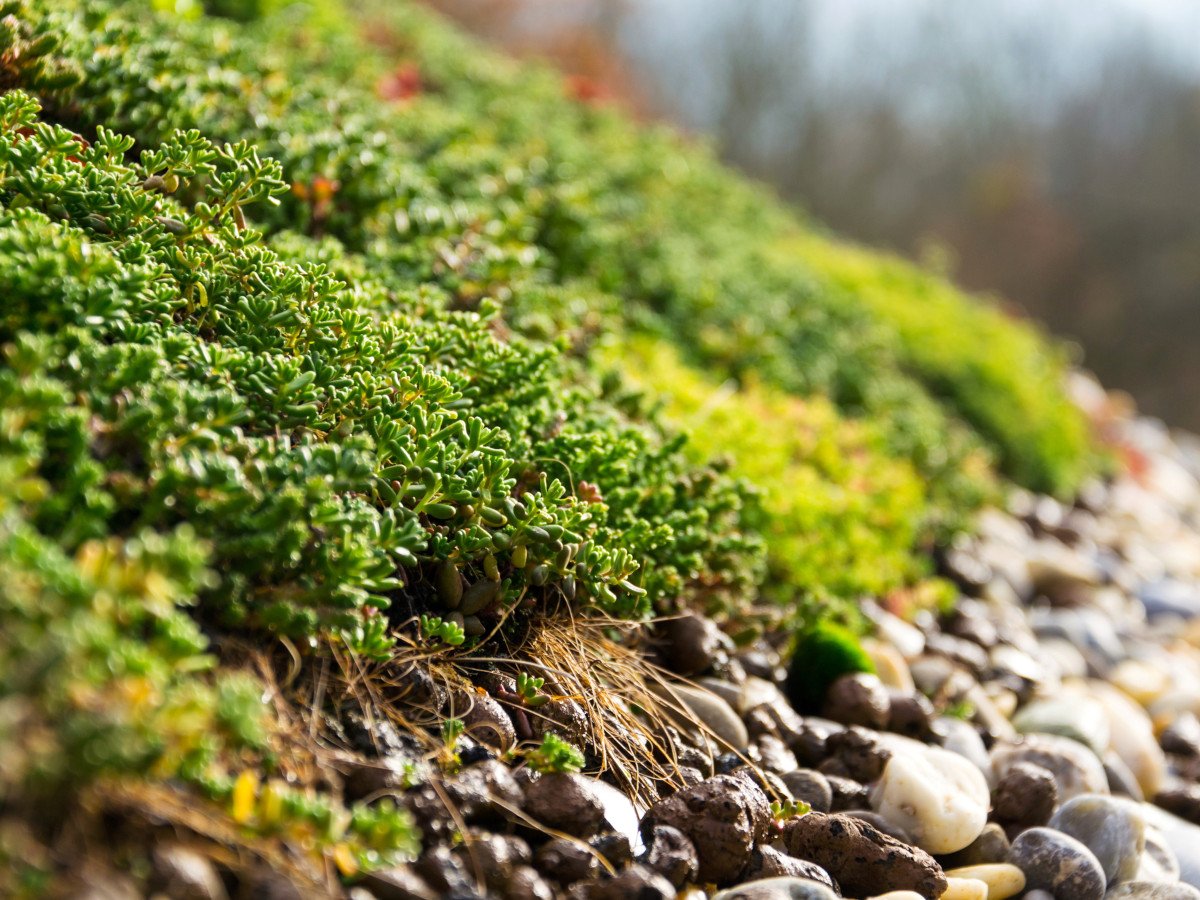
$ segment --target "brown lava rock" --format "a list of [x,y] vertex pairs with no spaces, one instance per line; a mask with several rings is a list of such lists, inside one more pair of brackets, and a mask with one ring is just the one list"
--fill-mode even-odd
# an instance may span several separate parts
[[834,681],[826,695],[822,715],[837,722],[879,730],[887,726],[890,714],[890,697],[886,688],[877,676],[864,673],[856,673],[843,676]]
[[677,888],[695,880],[699,864],[696,850],[689,838],[676,828],[666,825],[656,825],[646,839],[648,848],[639,861],[663,876]]
[[826,747],[831,756],[841,761],[848,776],[856,781],[869,782],[879,778],[892,754],[882,746],[875,734],[859,726],[853,726],[843,731],[832,735],[827,739]]
[[604,807],[596,793],[578,776],[565,773],[547,773],[525,787],[525,811],[539,822],[552,828],[576,837],[586,838],[596,833],[604,823]]
[[993,816],[995,820],[1007,826],[1022,828],[1044,825],[1052,815],[1058,799],[1056,782],[1051,772],[1040,766],[1020,761],[1012,765],[999,781],[992,795]]
[[587,900],[650,900],[673,900],[676,896],[675,888],[662,876],[649,868],[635,863],[614,877],[608,879],[593,881],[578,885],[572,889],[571,896]]
[[540,847],[535,854],[534,865],[540,873],[562,885],[568,885],[578,881],[595,877],[600,868],[596,855],[587,847],[566,838],[552,838]]
[[682,790],[654,805],[642,820],[641,827],[644,836],[651,836],[657,826],[665,825],[676,829],[688,838],[694,846],[698,857],[697,881],[724,884],[734,881],[749,859],[751,851],[756,842],[764,838],[770,822],[769,802],[764,792],[749,779],[735,775],[719,775],[698,784]]
[[828,872],[849,896],[867,897],[898,890],[913,890],[932,900],[940,896],[947,888],[947,880],[939,864],[926,852],[887,836],[865,822],[843,815],[811,813],[789,821],[782,832],[787,851],[794,856],[814,862]]

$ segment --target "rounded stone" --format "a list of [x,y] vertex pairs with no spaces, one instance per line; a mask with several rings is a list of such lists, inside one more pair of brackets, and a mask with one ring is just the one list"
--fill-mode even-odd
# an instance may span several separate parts
[[698,881],[721,884],[733,881],[748,861],[754,844],[765,836],[770,823],[769,801],[763,791],[750,780],[736,775],[720,775],[680,791],[653,805],[641,822],[642,835],[652,835],[656,826],[666,825],[676,829],[690,840],[698,854]]
[[1108,781],[1103,765],[1098,757],[1084,745],[1070,739],[1054,735],[1032,734],[1017,742],[1002,742],[993,747],[990,756],[993,770],[997,780],[1001,779],[1014,764],[1028,762],[1048,770],[1054,777],[1060,802],[1085,793],[1108,793]]
[[714,693],[687,685],[675,683],[668,687],[652,684],[650,688],[664,700],[664,713],[685,727],[694,726],[697,721],[722,742],[738,752],[745,752],[749,745],[749,734],[743,721],[729,704]]
[[947,889],[938,900],[988,900],[988,885],[979,879],[954,877],[947,875]]
[[843,676],[834,681],[826,694],[822,714],[826,717],[846,725],[857,725],[878,730],[886,727],[890,713],[890,696],[886,688],[877,676],[864,673],[856,673]]
[[1098,754],[1103,753],[1108,747],[1110,739],[1109,721],[1104,706],[1098,701],[1078,691],[1064,691],[1061,696],[1036,700],[1023,707],[1012,720],[1012,724],[1021,733],[1055,734],[1070,738],[1086,745]]
[[1007,824],[1027,827],[1046,824],[1053,812],[1057,803],[1057,788],[1053,775],[1046,769],[1030,763],[1016,763],[1010,767],[1000,779],[992,795],[993,816],[997,821]]
[[1136,881],[1129,881],[1114,887],[1106,896],[1105,900],[1200,900],[1200,890],[1184,882],[1169,883]]
[[1177,857],[1161,831],[1153,826],[1147,826],[1145,834],[1145,847],[1134,881],[1171,883],[1180,880],[1181,870]]
[[713,900],[839,900],[838,896],[826,885],[807,879],[788,876],[781,876],[746,882],[736,887],[721,891],[714,895]]
[[[961,867],[953,869],[947,869],[945,873],[952,885],[955,879],[969,879],[984,883],[987,889],[986,900],[1005,900],[1022,892],[1026,884],[1024,873],[1015,865],[1004,863],[997,863]],[[944,894],[942,900],[946,900]]]
[[1106,882],[1104,872],[1099,862],[1089,849],[1073,837],[1046,827],[1035,827],[1022,832],[1013,842],[1009,854],[1009,862],[1017,867],[1025,874],[1027,887],[1049,891],[1058,900],[1100,900],[1105,892]]
[[1145,846],[1145,821],[1133,804],[1123,803],[1103,795],[1081,795],[1067,802],[1054,814],[1049,823],[1050,827],[1074,837],[1090,849],[1101,865],[1109,885],[1133,879],[1136,875]]
[[798,769],[783,776],[783,781],[793,799],[807,802],[812,810],[819,812],[829,812],[832,804],[833,792],[828,779],[820,772],[810,769]]
[[987,822],[990,794],[982,773],[965,758],[939,748],[916,745],[913,749],[895,752],[889,760],[878,785],[872,792],[872,808],[908,833],[919,847],[931,853],[951,853],[970,845],[982,831]]
[[538,822],[576,837],[585,838],[597,833],[604,821],[604,805],[586,780],[578,776],[565,773],[549,773],[542,776],[525,788],[525,811]]

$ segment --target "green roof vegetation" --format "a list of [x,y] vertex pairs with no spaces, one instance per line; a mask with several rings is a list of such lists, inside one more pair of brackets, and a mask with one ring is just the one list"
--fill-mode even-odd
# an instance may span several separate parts
[[[98,776],[184,785],[251,838],[289,838],[349,876],[412,853],[416,834],[403,812],[285,785],[284,729],[243,649],[286,645],[300,664],[333,656],[384,665],[403,639],[450,658],[568,607],[635,621],[693,606],[734,620],[771,606],[797,627],[853,618],[857,596],[938,588],[928,555],[1008,480],[1067,495],[1099,464],[1082,417],[1063,393],[1067,358],[1034,330],[904,263],[838,244],[714,161],[704,148],[573,97],[554,73],[501,60],[409,3],[325,0],[311,5],[2,0],[0,10],[0,701],[19,705],[15,726],[0,716],[0,798],[36,819],[45,796],[72,796]],[[570,770],[577,757],[546,744],[547,768]]]

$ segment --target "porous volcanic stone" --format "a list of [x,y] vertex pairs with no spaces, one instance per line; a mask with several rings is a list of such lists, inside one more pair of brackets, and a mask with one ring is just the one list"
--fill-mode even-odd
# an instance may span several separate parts
[[884,834],[865,822],[845,815],[811,813],[790,821],[784,828],[783,839],[788,852],[797,857],[817,863],[831,875],[848,896],[867,897],[894,890],[913,890],[928,898],[937,898],[947,889],[947,882],[941,867],[928,853]]

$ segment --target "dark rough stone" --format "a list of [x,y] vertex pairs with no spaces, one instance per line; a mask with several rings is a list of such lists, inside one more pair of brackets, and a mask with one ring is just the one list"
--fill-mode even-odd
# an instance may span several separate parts
[[886,727],[890,712],[890,698],[887,690],[877,676],[863,673],[856,673],[839,677],[830,687],[825,698],[822,714],[829,719],[849,725],[858,725],[878,730]]
[[1009,826],[1026,827],[1046,824],[1057,804],[1058,794],[1055,780],[1052,772],[1031,763],[1019,762],[1014,764],[1001,778],[992,794],[993,817],[999,822]]
[[795,858],[767,845],[755,848],[741,876],[740,881],[751,881],[783,876],[804,878],[824,884],[840,896],[840,889],[829,873],[815,863]]
[[473,824],[483,820],[499,821],[504,819],[506,808],[521,808],[523,795],[509,768],[497,760],[489,760],[464,769],[456,776],[445,781],[444,789],[451,802],[466,821]]
[[676,893],[674,886],[662,876],[649,868],[635,863],[614,877],[590,882],[577,886],[572,891],[572,896],[585,900],[674,900]]
[[531,866],[520,866],[514,869],[509,879],[505,895],[506,900],[554,900],[555,893],[552,887]]
[[826,870],[849,896],[866,897],[896,890],[913,890],[933,900],[947,889],[947,880],[940,866],[929,854],[886,835],[864,822],[847,816],[810,813],[790,821],[784,826],[783,839],[788,852],[793,856],[814,862]]
[[647,849],[638,861],[656,871],[678,888],[695,879],[699,865],[696,850],[689,838],[676,828],[665,825],[656,825],[645,838]]
[[833,791],[826,776],[818,771],[810,769],[798,769],[783,776],[783,781],[793,799],[807,802],[813,810],[819,812],[829,812],[833,801]]
[[795,756],[778,737],[770,734],[764,734],[756,739],[751,748],[751,755],[755,757],[761,767],[765,770],[781,776],[798,769],[798,762]]
[[848,777],[861,782],[873,781],[880,777],[887,762],[891,757],[891,752],[882,746],[876,735],[865,729],[855,725],[843,731],[832,735],[827,739],[826,748],[830,756],[841,761],[845,767]]
[[632,849],[628,836],[619,832],[611,831],[596,835],[587,842],[611,865],[615,868],[620,868],[633,860]]
[[769,802],[763,791],[749,779],[734,775],[720,775],[699,784],[682,790],[654,805],[641,822],[642,835],[651,835],[657,825],[669,825],[686,835],[695,847],[698,857],[698,881],[722,884],[735,879],[748,860],[752,846],[765,836],[770,820]]
[[1102,867],[1090,850],[1076,839],[1050,828],[1036,827],[1022,832],[1013,842],[1009,854],[1008,861],[1022,870],[1026,877],[1026,890],[1039,889],[1049,891],[1058,900],[1100,900],[1105,893],[1106,881]]
[[933,723],[936,717],[936,711],[931,702],[921,694],[901,694],[895,691],[891,696],[890,711],[887,727],[888,731],[922,741],[928,741],[934,736]]
[[534,864],[539,872],[562,885],[568,885],[578,881],[595,877],[600,868],[597,858],[587,847],[565,838],[552,838],[540,847],[535,853]]
[[528,844],[522,838],[495,834],[472,834],[468,843],[455,849],[455,854],[462,860],[468,871],[477,870],[482,873],[488,887],[498,891],[507,884],[513,870],[517,866],[528,864],[532,855]]
[[826,776],[832,792],[831,811],[838,812],[850,809],[859,809],[869,806],[869,789],[864,785],[851,779],[830,774]]
[[709,669],[722,651],[723,635],[714,622],[706,617],[694,615],[686,615],[664,621],[658,626],[662,639],[658,643],[659,652],[671,670],[685,676],[697,675]]
[[600,799],[584,780],[575,775],[564,773],[547,773],[525,788],[525,811],[538,822],[576,837],[586,838],[597,832],[604,822],[604,808]]
[[435,845],[422,854],[415,863],[413,867],[437,893],[438,897],[474,895],[475,891],[474,875],[470,873],[462,861],[443,845]]
[[884,834],[892,837],[904,843],[913,843],[912,838],[906,830],[891,822],[877,812],[867,809],[849,809],[844,811],[844,814],[865,822]]

